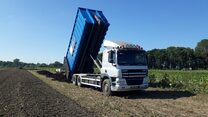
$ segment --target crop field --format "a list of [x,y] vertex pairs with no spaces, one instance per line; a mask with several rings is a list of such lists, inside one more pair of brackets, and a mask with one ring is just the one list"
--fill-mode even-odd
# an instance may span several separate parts
[[189,91],[193,93],[208,93],[208,71],[202,70],[183,71],[175,70],[150,70],[149,73],[150,81],[150,85],[154,87],[172,88],[176,89]]

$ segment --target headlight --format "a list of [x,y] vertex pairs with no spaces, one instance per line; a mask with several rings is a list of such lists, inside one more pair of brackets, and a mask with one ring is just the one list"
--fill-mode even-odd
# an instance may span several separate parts
[[116,83],[120,85],[125,85],[125,81],[117,81]]

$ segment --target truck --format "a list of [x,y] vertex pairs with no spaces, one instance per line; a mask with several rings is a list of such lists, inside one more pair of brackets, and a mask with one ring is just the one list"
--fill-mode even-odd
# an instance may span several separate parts
[[[89,9],[85,8],[78,8],[76,16],[74,25],[70,39],[69,44],[66,55],[64,58],[64,63],[66,78],[74,84],[81,87],[85,85],[95,87],[101,89],[105,95],[109,96],[116,92],[125,91],[140,90],[148,88],[148,74],[147,57],[146,52],[143,48],[138,45],[129,43],[122,41],[104,40],[105,36],[110,25],[108,21],[104,15],[102,11]],[[103,44],[104,49],[102,52],[102,60],[98,60],[97,56],[102,45]],[[94,66],[101,72],[99,73],[94,73]]]

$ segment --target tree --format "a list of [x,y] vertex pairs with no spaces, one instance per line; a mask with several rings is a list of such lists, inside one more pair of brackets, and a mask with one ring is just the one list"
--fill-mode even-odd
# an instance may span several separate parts
[[4,62],[2,61],[0,61],[0,67],[4,67]]
[[55,67],[59,68],[63,66],[63,64],[57,61],[55,61],[55,62],[48,65],[51,67]]
[[195,49],[196,63],[199,68],[207,68],[208,66],[208,39],[205,39],[201,40],[201,41],[197,43],[197,45]]
[[38,66],[43,67],[47,67],[47,64],[46,63],[42,63]]
[[193,67],[195,58],[194,54],[194,50],[190,48],[180,47],[169,47],[166,49],[155,49],[148,51],[147,50],[148,60],[148,64],[149,68],[164,69],[180,69]]
[[195,49],[195,54],[196,52],[197,56],[205,57],[208,52],[208,39],[205,39],[201,40],[201,41],[197,43],[197,45]]
[[17,59],[17,58],[13,60],[13,63],[14,67],[18,67],[20,64],[20,59]]
[[54,67],[62,67],[63,64],[57,61],[54,62]]

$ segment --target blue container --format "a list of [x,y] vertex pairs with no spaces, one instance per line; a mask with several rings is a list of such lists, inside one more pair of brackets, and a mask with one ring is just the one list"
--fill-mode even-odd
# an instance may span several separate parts
[[109,26],[110,25],[105,17],[102,12],[103,11],[94,10],[83,8],[78,8],[78,9],[74,25],[69,44],[66,56],[67,62],[68,60],[69,71],[71,76],[75,73],[92,73],[93,71],[93,62],[90,56],[90,55],[94,58],[96,58],[107,31]]

